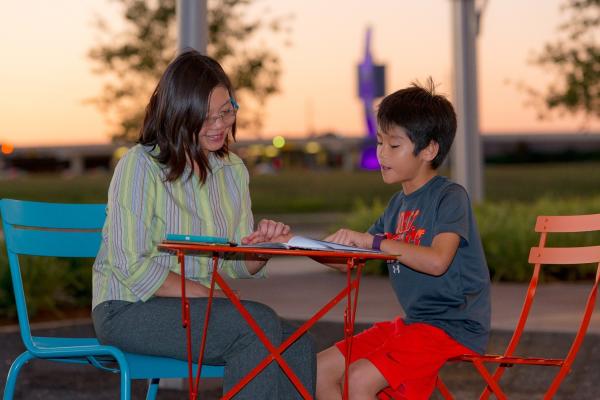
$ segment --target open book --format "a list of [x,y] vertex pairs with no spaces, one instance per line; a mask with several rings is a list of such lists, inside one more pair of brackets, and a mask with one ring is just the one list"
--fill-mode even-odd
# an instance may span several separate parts
[[252,247],[288,249],[322,250],[332,251],[336,250],[341,251],[345,251],[365,253],[380,253],[380,251],[343,245],[331,242],[318,240],[300,236],[293,236],[287,243],[278,242],[270,242],[247,245],[241,245],[238,247]]

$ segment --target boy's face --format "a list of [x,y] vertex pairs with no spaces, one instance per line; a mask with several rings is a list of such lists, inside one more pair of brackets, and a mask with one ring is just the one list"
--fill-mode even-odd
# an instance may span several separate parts
[[389,184],[396,183],[406,184],[412,182],[417,183],[430,174],[432,170],[430,164],[431,159],[429,146],[418,154],[414,156],[414,144],[408,137],[404,128],[393,124],[392,127],[385,133],[377,131],[377,156],[379,161],[384,182]]

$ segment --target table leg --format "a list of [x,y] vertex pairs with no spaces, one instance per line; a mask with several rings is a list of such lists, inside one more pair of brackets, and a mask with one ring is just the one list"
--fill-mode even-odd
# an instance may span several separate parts
[[186,328],[186,346],[188,362],[188,371],[189,399],[193,400],[197,398],[196,388],[194,387],[193,374],[193,366],[191,346],[191,334],[190,311],[190,306],[186,295],[185,284],[185,255],[183,251],[177,251],[177,256],[180,267],[181,289],[182,313],[182,325],[185,330]]
[[[347,286],[290,336],[276,349],[226,282],[218,273],[218,254],[213,254],[213,272],[203,330],[201,347],[198,360],[198,368],[195,380],[193,376],[191,342],[191,331],[190,306],[186,296],[185,287],[185,263],[183,251],[178,251],[177,255],[181,270],[182,310],[183,327],[186,329],[189,377],[189,400],[197,399],[202,360],[206,341],[207,331],[215,284],[218,284],[265,346],[270,354],[245,377],[225,394],[221,399],[230,399],[269,364],[274,360],[279,364],[304,399],[312,399],[312,397],[289,366],[281,356],[281,354],[324,315],[328,312],[346,296],[347,302],[344,317],[344,339],[346,343],[345,368],[345,378],[343,394],[344,399],[348,399],[348,373],[357,304],[361,272],[364,262],[356,263],[355,259],[349,259],[347,263]],[[356,277],[352,279],[352,271],[356,266]]]
[[[358,301],[358,297],[361,273],[364,262],[358,262],[356,265],[356,260],[352,259],[348,259],[347,264],[347,290],[348,288],[346,308],[344,312],[344,329],[345,351],[344,380],[344,385],[342,395],[343,400],[347,400],[349,395],[349,380],[348,376],[350,361],[354,331],[355,318]],[[352,278],[352,270],[356,268],[356,276],[354,280]]]
[[238,310],[242,316],[264,345],[271,354],[265,358],[264,366],[257,370],[256,368],[227,392],[222,399],[230,399],[246,384],[252,379],[273,360],[277,362],[285,373],[290,379],[304,399],[312,399],[312,397],[302,384],[297,376],[282,357],[279,349],[274,347],[262,330],[223,278],[217,273],[213,272],[219,286]]
[[[347,287],[343,289],[331,300],[318,311],[308,320],[303,324],[279,346],[278,351],[281,354],[303,334],[335,306],[346,297],[349,290],[356,289],[357,282],[356,279],[351,282],[350,288]],[[227,393],[224,399],[228,399],[234,395],[273,360],[273,356],[268,356],[251,371],[235,386]],[[292,381],[296,386],[301,384],[300,382],[296,382]]]
[[185,284],[185,259],[183,251],[178,251],[177,254],[180,266],[181,288],[183,316],[183,326],[186,330],[186,340],[188,363],[188,374],[189,396],[189,400],[196,400],[198,397],[199,381],[201,373],[203,356],[205,348],[206,339],[209,319],[214,293],[215,277],[218,266],[218,255],[213,255],[213,271],[204,323],[201,346],[198,361],[198,366],[195,378],[193,372],[193,366],[191,342],[191,326],[190,305],[186,295]]
[[199,382],[201,374],[203,360],[203,356],[205,349],[210,314],[214,296],[214,292],[215,282],[217,274],[218,264],[218,255],[213,253],[213,270],[209,292],[209,296],[208,298],[202,335],[201,345],[197,364],[198,366],[196,374],[195,383],[196,393],[199,387]]

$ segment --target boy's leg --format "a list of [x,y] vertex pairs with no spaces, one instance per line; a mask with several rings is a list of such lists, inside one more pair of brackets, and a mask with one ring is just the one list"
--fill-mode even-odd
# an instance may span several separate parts
[[389,384],[386,379],[375,365],[367,359],[360,359],[350,365],[348,374],[349,388],[349,400],[370,399],[374,399],[381,390],[389,386]]
[[[333,346],[318,354],[317,383],[317,400],[335,400],[342,399],[343,383],[343,376],[345,364],[343,355],[336,346]],[[388,382],[376,367],[368,359],[358,359],[351,364],[349,368],[349,399],[360,399],[373,398],[383,389],[389,386]]]
[[424,400],[429,399],[435,389],[435,385],[437,381],[437,373],[430,376],[406,382],[402,384],[395,390],[388,386],[378,393],[377,400]]
[[[435,384],[438,371],[448,358],[471,351],[449,337],[443,330],[426,324],[418,323],[407,325],[400,319],[376,324],[371,328],[361,333],[354,338],[352,346],[351,365],[362,359],[367,359],[379,372],[385,379],[389,388],[385,388],[378,394],[380,399],[428,399],[435,388]],[[350,393],[354,392],[359,385],[355,383],[355,379],[360,379],[357,373],[356,378],[351,375]],[[343,340],[335,345],[342,355],[345,350],[345,344]],[[377,387],[373,375],[365,376],[374,382],[370,389]],[[362,385],[370,386],[363,380]]]
[[342,398],[341,389],[341,383],[345,366],[345,359],[335,345],[317,354],[317,400],[337,400]]
[[[366,368],[369,370],[365,374],[372,378],[372,382],[365,382],[367,386],[375,385],[379,385],[380,380],[383,376],[377,371],[373,372],[370,367],[376,368],[370,363],[366,367],[359,363],[356,367],[355,365],[358,361],[366,359],[369,354],[380,346],[393,331],[393,321],[376,323],[374,326],[353,337],[352,351],[350,362],[349,374],[350,386],[350,395],[359,385],[353,380],[358,378],[352,378],[353,374],[359,375],[362,368]],[[342,398],[343,382],[345,363],[344,352],[339,343],[319,353],[317,357],[317,399],[326,400],[336,400]],[[388,385],[384,378],[383,388]]]

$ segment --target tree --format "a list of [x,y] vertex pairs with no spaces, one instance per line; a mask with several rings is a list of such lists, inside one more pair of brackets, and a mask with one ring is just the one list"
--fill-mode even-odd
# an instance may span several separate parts
[[555,83],[550,84],[543,93],[529,87],[529,91],[538,102],[541,117],[547,116],[549,112],[554,111],[561,113],[577,114],[582,113],[587,119],[600,117],[600,46],[598,42],[598,35],[600,31],[600,0],[565,0],[560,9],[568,15],[568,20],[559,27],[559,38],[552,42],[546,43],[543,49],[533,60],[533,64],[550,69],[558,78]]
[[[106,77],[101,94],[90,100],[107,116],[110,123],[114,126],[113,139],[131,141],[137,137],[143,118],[145,105],[165,68],[176,54],[177,32],[175,13],[175,0],[115,0],[123,10],[125,27],[116,33],[103,17],[97,17],[96,28],[102,37],[99,45],[91,49],[88,55],[95,64],[94,72]],[[208,0],[208,40],[207,53],[221,63],[232,80],[241,104],[238,126],[254,132],[259,132],[262,124],[264,104],[269,97],[278,91],[281,70],[279,56],[261,41],[261,34],[268,32],[270,41],[277,34],[288,34],[289,17],[274,17],[250,20],[244,17],[255,0]],[[283,38],[284,46],[290,42]]]

